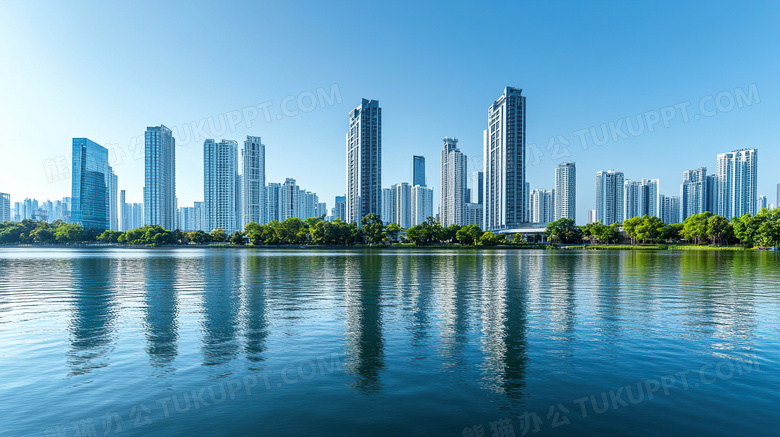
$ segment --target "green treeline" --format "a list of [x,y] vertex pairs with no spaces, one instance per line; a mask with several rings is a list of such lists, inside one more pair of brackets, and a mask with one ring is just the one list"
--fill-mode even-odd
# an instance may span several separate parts
[[[384,224],[378,215],[370,214],[361,220],[361,226],[339,220],[328,222],[321,217],[312,217],[308,219],[290,218],[265,224],[248,223],[243,231],[230,234],[219,228],[208,233],[203,231],[186,232],[178,230],[167,230],[159,226],[145,226],[128,231],[108,231],[98,232],[61,221],[49,223],[27,219],[20,222],[0,222],[0,244],[57,244],[98,242],[134,245],[172,245],[216,243],[239,245],[317,245],[350,246],[358,244],[412,244],[418,246],[436,245],[487,246],[529,244],[517,233],[511,241],[504,235],[482,230],[476,225],[442,227],[433,217],[404,231],[397,223]],[[577,227],[571,219],[560,219],[547,225],[545,234],[551,242],[563,244],[582,243],[618,244],[626,242],[648,244],[660,243],[669,244],[685,242],[697,244],[708,243],[715,245],[741,244],[745,246],[777,247],[780,243],[780,209],[763,209],[754,216],[748,214],[728,220],[724,217],[706,212],[689,217],[682,223],[665,224],[657,217],[636,217],[623,221],[621,233],[619,224],[606,225],[599,222]]]
[[[510,243],[505,236],[483,231],[476,225],[442,227],[437,220],[429,218],[422,224],[409,228],[404,236],[400,226],[394,223],[384,224],[378,215],[370,214],[361,220],[361,226],[338,219],[329,222],[320,217],[312,217],[308,219],[289,218],[281,222],[275,220],[266,224],[248,223],[242,233],[237,231],[229,235],[220,227],[208,233],[203,231],[186,232],[178,230],[167,230],[158,225],[141,227],[128,231],[108,231],[98,232],[60,221],[50,223],[30,220],[0,223],[0,244],[57,244],[98,242],[134,245],[174,245],[216,243],[239,245],[247,244],[258,245],[320,245],[349,246],[357,244],[382,244],[405,243],[420,246],[436,244],[454,244],[492,246]],[[526,243],[519,238],[512,243]]]
[[622,221],[623,234],[619,231],[620,225],[616,223],[607,225],[597,222],[582,226],[575,226],[571,219],[560,219],[547,225],[546,233],[551,241],[559,243],[576,243],[583,242],[609,244],[620,243],[628,238],[632,244],[643,243],[672,243],[685,242],[697,244],[709,243],[716,245],[741,244],[745,246],[775,247],[780,245],[780,209],[763,209],[753,216],[745,214],[730,221],[725,217],[705,212],[688,217],[681,223],[666,224],[657,217],[635,217]]

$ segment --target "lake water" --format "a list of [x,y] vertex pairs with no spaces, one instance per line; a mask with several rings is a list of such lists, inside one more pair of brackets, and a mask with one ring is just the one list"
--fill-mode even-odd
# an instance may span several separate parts
[[780,421],[780,259],[776,252],[616,252],[491,250],[487,251],[307,251],[216,249],[62,249],[0,248],[0,436],[328,435],[413,436],[630,435],[775,435]]

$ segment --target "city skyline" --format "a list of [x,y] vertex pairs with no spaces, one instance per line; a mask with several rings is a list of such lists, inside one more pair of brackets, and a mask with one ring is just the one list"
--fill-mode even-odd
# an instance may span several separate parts
[[[128,202],[142,203],[144,127],[164,124],[173,130],[177,143],[177,195],[181,206],[202,200],[202,173],[192,170],[202,163],[202,142],[209,137],[242,141],[248,135],[262,137],[267,146],[268,182],[295,176],[302,187],[313,187],[324,200],[345,194],[343,177],[328,179],[321,174],[343,175],[345,116],[363,97],[380,100],[385,111],[383,146],[383,185],[408,180],[411,155],[427,157],[426,181],[434,190],[434,210],[438,210],[439,175],[436,160],[443,135],[457,136],[462,152],[471,158],[481,156],[485,109],[504,85],[520,86],[529,99],[527,176],[533,188],[551,188],[556,163],[569,160],[578,163],[578,223],[584,223],[595,195],[592,174],[604,168],[618,168],[630,175],[647,175],[662,180],[662,195],[678,195],[669,189],[683,171],[704,166],[715,169],[715,153],[746,147],[761,148],[763,165],[780,160],[780,150],[770,147],[777,140],[771,127],[780,114],[780,86],[775,79],[780,60],[764,55],[777,34],[770,19],[780,4],[754,4],[704,10],[694,5],[668,4],[674,14],[655,7],[644,21],[627,27],[623,18],[640,12],[637,4],[573,4],[564,12],[548,4],[504,4],[501,18],[489,9],[448,4],[446,16],[469,27],[458,34],[438,35],[428,25],[443,9],[432,4],[418,5],[413,17],[404,4],[372,5],[356,8],[308,4],[292,15],[283,5],[265,4],[223,11],[226,21],[249,15],[271,17],[267,31],[248,37],[227,33],[208,36],[193,29],[210,25],[214,16],[189,9],[185,19],[168,22],[163,18],[183,13],[174,5],[156,5],[160,14],[150,17],[136,5],[79,7],[56,4],[41,9],[19,2],[7,5],[7,13],[15,18],[1,30],[0,49],[8,67],[0,75],[7,87],[0,108],[5,128],[0,134],[11,158],[0,163],[0,190],[12,195],[12,204],[27,197],[58,200],[70,193],[70,156],[61,146],[83,135],[107,147]],[[371,16],[377,29],[390,33],[399,22],[404,22],[405,34],[378,42],[352,41],[348,27],[360,18]],[[509,59],[500,71],[486,68],[491,59],[483,48],[498,37],[524,48],[524,56]],[[759,168],[758,192],[775,204],[776,178]],[[442,57],[472,60],[442,79],[434,67]],[[132,35],[114,32],[127,21],[151,22],[147,31]],[[736,21],[753,23],[747,31],[731,34],[711,32]],[[204,56],[232,68],[208,69],[188,67]],[[559,17],[555,24],[541,19],[515,27],[510,16]],[[138,61],[143,54],[151,62],[176,68],[150,70]],[[50,45],[51,41],[80,49],[77,57]],[[750,105],[734,103],[740,92],[752,97]],[[296,36],[280,42],[272,35],[285,35],[293,29]],[[178,35],[186,35],[194,44],[180,45]],[[362,73],[367,64],[376,65],[372,76]],[[472,158],[469,172],[479,169],[481,164]],[[108,59],[101,55],[108,46],[115,55]],[[441,109],[431,112],[429,102],[436,102]],[[724,65],[722,55],[727,51],[732,59]],[[613,57],[595,56],[594,48]],[[651,131],[647,121],[658,120]],[[660,158],[674,153],[673,161]]]

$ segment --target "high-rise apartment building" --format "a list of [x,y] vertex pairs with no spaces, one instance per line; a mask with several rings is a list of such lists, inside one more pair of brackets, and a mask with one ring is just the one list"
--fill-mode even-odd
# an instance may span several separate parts
[[465,210],[467,183],[467,157],[457,147],[458,139],[446,137],[442,140],[444,144],[441,154],[441,190],[440,213],[440,222],[443,227],[447,227],[454,224],[461,225],[465,224]]
[[701,168],[689,170],[683,172],[683,179],[681,187],[681,221],[692,215],[701,213],[708,210],[710,193],[706,166]]
[[[332,216],[333,214],[334,219],[336,218],[340,219],[345,222],[346,218],[346,196],[335,196],[334,206]],[[388,220],[383,215],[382,220],[384,221]]]
[[394,204],[393,211],[394,215],[392,221],[396,223],[403,228],[407,229],[412,226],[412,197],[411,186],[406,182],[391,185],[391,200]]
[[132,230],[132,210],[131,206],[126,201],[126,190],[120,190],[120,199],[119,203],[120,213],[120,231],[125,231]]
[[741,149],[726,153],[717,154],[717,194],[716,199],[717,214],[730,219],[747,213],[753,215],[757,212],[757,180],[758,152],[756,148],[750,149]]
[[372,213],[381,215],[381,189],[381,109],[377,100],[362,99],[361,105],[352,110],[349,115],[349,130],[346,136],[347,162],[347,185],[346,202],[348,221],[359,224],[361,219],[365,216]]
[[395,205],[393,201],[393,194],[390,188],[382,188],[382,207],[380,216],[384,224],[388,224],[394,221],[395,217]]
[[588,213],[587,224],[593,223],[597,221],[597,220],[596,210],[595,209],[591,210],[588,210]]
[[757,212],[763,209],[767,208],[768,205],[766,196],[758,196],[757,202]]
[[503,93],[488,109],[488,127],[483,133],[484,209],[484,225],[487,230],[494,231],[519,227],[522,223],[527,222],[528,200],[525,165],[526,147],[526,122],[525,118],[526,102],[521,89],[506,87]]
[[413,155],[413,162],[412,187],[417,185],[425,187],[426,185],[425,163],[425,159],[423,156]]
[[153,127],[147,127],[145,134],[145,185],[143,191],[145,220],[145,224],[152,225],[159,225],[166,229],[171,230],[175,229],[177,211],[176,207],[175,160],[175,140],[170,129],[163,125]]
[[265,146],[261,143],[261,137],[247,136],[242,151],[242,180],[243,188],[242,190],[243,226],[252,222],[261,224],[266,222],[265,204],[266,200],[265,189],[266,184],[265,177]]
[[468,202],[482,205],[484,202],[484,173],[481,171],[475,171],[471,173],[470,182],[470,198]]
[[281,192],[282,188],[280,183],[268,183],[266,187],[266,222],[277,221],[281,221]]
[[98,231],[110,229],[111,224],[110,201],[112,184],[114,184],[113,171],[108,163],[108,150],[86,138],[74,138],[72,144],[72,203],[71,220],[86,229],[94,229]]
[[427,220],[428,217],[433,217],[433,189],[425,186],[416,185],[411,188],[411,226],[415,226],[420,224]]
[[11,209],[10,194],[4,193],[0,193],[0,223],[10,221],[12,220]]
[[682,221],[681,216],[681,196],[664,196],[662,195],[660,200],[661,206],[659,218],[666,224],[679,223]]
[[555,171],[555,195],[554,216],[553,220],[557,220],[563,218],[567,218],[576,221],[576,166],[574,162],[563,162],[558,164]]
[[206,139],[204,143],[204,185],[205,231],[209,232],[217,228],[221,228],[227,233],[233,233],[241,228],[239,209],[240,203],[238,197],[240,190],[238,186],[238,146],[236,141],[230,140],[223,140],[217,143],[212,139]]
[[555,213],[554,211],[555,199],[557,196],[556,190],[547,190],[540,189],[531,191],[530,197],[531,213],[531,223],[544,224],[549,223],[554,220]]
[[599,171],[596,175],[596,220],[608,225],[614,223],[622,223],[624,210],[624,173],[612,170],[607,171]]

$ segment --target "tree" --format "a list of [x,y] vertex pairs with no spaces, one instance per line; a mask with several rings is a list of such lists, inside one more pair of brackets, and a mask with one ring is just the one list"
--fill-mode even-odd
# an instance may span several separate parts
[[707,229],[708,227],[708,221],[712,213],[706,211],[699,214],[695,214],[690,216],[684,220],[682,235],[689,240],[693,240],[695,244],[700,244],[702,240],[708,237]]
[[376,244],[380,243],[386,239],[386,235],[383,231],[384,226],[382,221],[377,214],[371,213],[361,219],[361,226],[366,237],[367,242],[370,244]]
[[229,240],[231,244],[238,245],[243,245],[244,243],[244,235],[241,231],[236,231],[230,236]]
[[440,241],[442,230],[440,223],[429,216],[423,223],[412,227],[407,230],[407,238],[416,245],[425,245]]
[[641,225],[642,221],[642,217],[634,217],[623,220],[622,224],[623,230],[631,240],[635,244],[638,239],[637,228]]
[[523,244],[527,243],[527,242],[522,233],[517,233],[513,235],[512,243],[515,244]]
[[438,239],[443,242],[454,243],[458,242],[457,233],[460,229],[460,226],[456,224],[453,224],[445,228],[442,228],[440,237]]
[[485,231],[482,235],[479,240],[479,244],[483,246],[494,246],[498,244],[498,239],[496,235],[492,232],[488,231]]
[[717,215],[712,215],[707,221],[707,236],[711,239],[713,244],[722,244],[725,236],[727,235],[730,227],[729,221],[725,217]]
[[479,226],[474,224],[470,225],[466,225],[459,229],[456,233],[456,237],[462,245],[471,245],[476,244],[483,233]]
[[69,243],[82,241],[83,229],[80,225],[73,223],[75,224],[65,224],[60,226],[55,230],[54,235],[55,240],[59,243]]
[[780,241],[780,220],[774,219],[776,220],[767,220],[762,223],[759,228],[757,242],[764,247],[777,246]]
[[681,237],[681,233],[683,229],[683,223],[672,223],[664,226],[661,230],[659,234],[659,238],[667,242],[677,241]]
[[108,243],[117,243],[119,238],[123,233],[123,232],[114,231],[106,230],[101,235],[96,238],[99,240]]
[[741,216],[733,218],[732,223],[735,237],[739,239],[742,243],[750,246],[754,245],[757,239],[760,228],[766,216],[761,215],[751,216],[746,213]]
[[386,226],[386,233],[389,238],[392,242],[397,242],[399,234],[402,229],[397,223],[391,223]]
[[200,244],[211,241],[211,235],[201,230],[197,231],[191,232],[188,233],[188,239],[192,242],[196,244]]
[[660,232],[664,225],[664,223],[656,216],[649,217],[648,215],[644,215],[640,220],[638,225],[634,229],[635,237],[642,242],[653,241],[660,235]]
[[227,235],[225,231],[220,227],[216,229],[212,230],[210,234],[211,238],[212,241],[222,243],[220,242],[224,242],[227,238]]
[[567,218],[562,218],[555,221],[548,223],[545,233],[552,241],[560,243],[572,243],[581,239],[581,231],[575,224],[574,220]]

